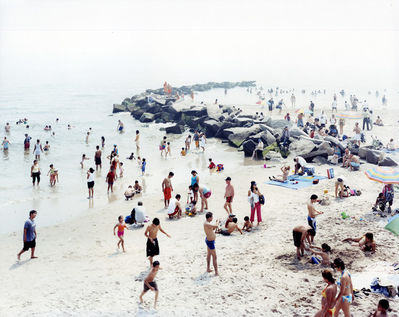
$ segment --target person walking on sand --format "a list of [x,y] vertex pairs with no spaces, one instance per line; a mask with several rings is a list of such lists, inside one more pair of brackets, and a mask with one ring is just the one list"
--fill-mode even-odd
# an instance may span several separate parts
[[206,143],[207,143],[206,138],[204,133],[201,133],[200,138],[200,146],[202,149],[204,153],[205,149]]
[[106,181],[108,184],[107,192],[108,194],[110,189],[112,194],[113,190],[113,184],[116,178],[116,174],[114,169],[110,169],[106,177]]
[[164,231],[160,224],[160,220],[158,218],[154,218],[152,222],[152,224],[148,225],[144,234],[147,238],[146,249],[146,254],[151,266],[153,265],[153,257],[159,255],[160,251],[159,249],[159,245],[157,237],[158,231],[160,231],[168,237],[172,237]]
[[322,276],[324,281],[327,285],[321,293],[322,295],[321,306],[321,310],[318,311],[315,316],[316,317],[334,316],[335,310],[334,306],[335,304],[335,300],[337,292],[337,285],[335,284],[335,280],[332,275],[331,271],[326,269],[322,272]]
[[21,255],[25,252],[31,249],[31,259],[33,259],[38,258],[33,254],[35,253],[36,243],[37,232],[36,231],[36,224],[34,221],[37,215],[37,211],[35,210],[31,210],[29,214],[29,219],[25,222],[24,226],[23,241],[23,247],[21,251],[19,252],[17,256],[18,260],[20,260]]
[[88,199],[93,198],[94,194],[94,169],[90,167],[87,173],[87,182],[89,195]]
[[118,223],[114,226],[113,231],[115,237],[116,233],[115,235],[115,229],[118,228],[118,232],[117,232],[119,240],[117,244],[118,249],[119,249],[121,245],[122,247],[123,252],[125,252],[124,243],[124,230],[128,228],[127,227],[123,220],[123,216],[119,216],[118,219]]
[[136,136],[135,138],[136,148],[138,152],[140,148],[140,134],[139,130],[136,130]]
[[40,181],[40,175],[41,173],[39,165],[37,160],[34,160],[31,169],[31,175],[33,184],[34,186],[37,179],[37,185],[39,185]]
[[43,149],[39,139],[37,139],[37,142],[34,147],[33,153],[35,156],[35,160],[40,160],[40,155],[42,151],[43,153]]
[[256,211],[257,217],[257,225],[259,226],[260,222],[262,222],[261,211],[261,206],[259,196],[260,198],[261,194],[259,190],[255,181],[251,181],[250,189],[248,192],[248,199],[250,203],[251,209],[251,214],[250,218],[251,224],[253,224],[255,215],[255,211]]
[[315,210],[314,203],[316,203],[318,198],[318,196],[314,194],[312,194],[309,201],[307,202],[308,214],[307,220],[309,225],[313,230],[310,234],[311,236],[311,243],[313,243],[314,237],[316,234],[316,216],[323,214],[323,212]]
[[102,166],[102,159],[101,161],[102,151],[101,152],[100,148],[97,144],[96,149],[96,150],[94,158],[96,167],[96,171],[98,170],[98,166],[101,170]]
[[155,291],[154,308],[156,308],[157,301],[159,293],[159,291],[156,283],[154,280],[157,273],[160,268],[160,265],[159,261],[154,261],[153,265],[152,263],[152,268],[150,272],[147,276],[144,281],[144,288],[140,296],[140,303],[143,304],[143,296],[148,290]]
[[164,200],[165,210],[168,206],[170,201],[173,188],[171,181],[172,177],[173,179],[174,174],[173,172],[169,172],[168,177],[164,178],[164,179],[162,183],[162,189],[164,196]]
[[233,213],[232,210],[232,204],[234,196],[234,188],[231,184],[231,178],[229,177],[228,176],[225,180],[227,185],[225,190],[225,194],[224,197],[226,201],[224,205],[224,208],[228,214],[229,215]]
[[213,219],[213,215],[212,212],[207,212],[205,216],[206,217],[206,221],[204,223],[204,231],[206,236],[205,241],[205,242],[207,246],[207,271],[208,273],[212,272],[212,271],[210,267],[211,256],[213,260],[213,265],[215,272],[215,276],[219,275],[218,270],[217,261],[217,257],[216,253],[215,244],[216,237],[215,230],[218,229],[218,221],[216,221],[216,225],[212,224]]
[[345,317],[350,317],[351,315],[350,310],[350,306],[353,302],[355,298],[353,291],[353,287],[351,279],[351,275],[345,268],[345,264],[340,258],[336,258],[333,264],[334,268],[341,274],[337,282],[337,286],[339,287],[339,293],[336,299],[336,303],[334,308],[335,310],[335,317],[339,316],[340,310],[342,309]]

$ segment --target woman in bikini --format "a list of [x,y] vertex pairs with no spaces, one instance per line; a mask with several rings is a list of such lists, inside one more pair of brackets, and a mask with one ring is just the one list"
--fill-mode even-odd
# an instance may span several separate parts
[[341,274],[337,283],[338,288],[339,286],[339,292],[334,309],[335,309],[335,316],[339,316],[341,308],[345,317],[351,317],[350,310],[350,306],[354,300],[353,287],[350,274],[345,268],[345,263],[339,258],[334,259],[334,266],[337,271]]
[[321,293],[322,294],[321,309],[315,315],[315,317],[319,317],[334,316],[335,310],[335,299],[337,292],[337,286],[330,270],[324,270],[322,273],[323,280],[327,283],[327,285]]

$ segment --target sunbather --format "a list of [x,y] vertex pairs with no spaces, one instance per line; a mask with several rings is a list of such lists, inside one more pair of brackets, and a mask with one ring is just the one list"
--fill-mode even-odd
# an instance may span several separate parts
[[289,170],[290,172],[290,166],[284,166],[280,168],[282,169],[281,170],[283,174],[284,175],[279,175],[276,177],[274,176],[268,178],[272,181],[285,182],[288,180]]

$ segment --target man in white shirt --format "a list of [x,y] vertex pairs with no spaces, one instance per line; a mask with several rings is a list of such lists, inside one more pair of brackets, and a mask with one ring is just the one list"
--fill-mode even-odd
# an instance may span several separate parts
[[304,173],[304,169],[306,166],[306,161],[303,157],[299,156],[298,156],[294,158],[295,166],[295,174],[297,174],[300,169],[302,173]]
[[131,213],[132,222],[135,224],[142,224],[145,222],[146,218],[145,209],[142,202],[138,202],[138,206],[134,207]]

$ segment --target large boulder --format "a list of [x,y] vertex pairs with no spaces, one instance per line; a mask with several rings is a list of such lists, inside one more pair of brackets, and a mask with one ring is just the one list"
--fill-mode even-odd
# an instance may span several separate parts
[[324,150],[328,152],[330,154],[328,155],[333,155],[335,151],[334,152],[334,148],[332,148],[329,142],[325,141],[323,143],[318,146],[318,150]]
[[227,129],[235,127],[235,126],[232,122],[224,121],[221,125],[215,136],[216,137],[223,139],[227,139],[230,132],[225,132]]
[[284,129],[285,126],[291,127],[293,122],[282,119],[276,120],[269,119],[266,121],[266,125],[270,126],[271,128],[275,129],[279,128],[280,129]]
[[373,149],[369,147],[363,146],[365,147],[360,147],[358,151],[358,156],[362,159],[366,159],[367,153],[371,151],[373,151]]
[[113,113],[124,112],[128,109],[127,108],[126,105],[117,104],[113,104]]
[[151,105],[150,105],[146,111],[153,114],[158,113],[162,111],[162,109],[160,105],[156,103],[155,103]]
[[394,167],[398,165],[392,158],[388,157],[384,157],[383,159],[378,162],[379,167],[380,166],[383,166]]
[[302,139],[305,140],[310,141],[316,145],[319,145],[323,143],[323,140],[313,138],[302,136],[300,136],[301,141]]
[[299,138],[301,136],[308,137],[308,136],[305,132],[300,129],[296,127],[294,127],[289,130],[290,134],[290,136],[294,138]]
[[325,159],[329,159],[328,158],[329,153],[325,150],[321,149],[321,150],[312,151],[312,152],[305,154],[300,155],[307,161],[305,162],[311,162],[317,157],[324,157]]
[[[243,142],[243,149],[245,156],[250,157],[248,156],[252,156],[255,149],[257,145],[257,144],[254,140],[250,139]],[[261,154],[262,157],[262,152],[260,152]]]
[[250,122],[250,126],[254,125],[253,124],[253,119],[249,118],[241,117],[237,117],[233,119],[233,121],[237,126],[242,127],[247,126]]
[[177,134],[182,134],[184,131],[184,127],[183,127],[180,125],[177,124],[166,128],[165,129],[166,133]]
[[202,125],[205,129],[206,133],[206,137],[214,137],[219,129],[222,125],[222,123],[212,119],[210,120],[208,120],[204,121]]
[[297,154],[295,155],[302,156],[309,153],[313,151],[317,148],[315,144],[311,141],[306,139],[300,138],[302,139],[296,140],[290,144],[289,149],[290,152],[293,152]]
[[267,130],[256,134],[249,137],[249,139],[254,141],[254,142],[258,143],[258,140],[261,139],[265,146],[267,146],[273,144],[275,141],[276,143],[276,138]]
[[180,112],[182,112],[182,115],[190,117],[200,117],[205,116],[209,113],[207,113],[207,109],[208,108],[199,106],[195,106],[189,109],[184,109]]
[[337,145],[339,147],[341,151],[344,151],[345,150],[345,146],[336,138],[331,136],[326,136],[324,139],[324,140],[329,142],[333,144],[333,145]]
[[366,156],[366,161],[371,164],[378,164],[380,158],[381,152],[379,151],[369,150],[371,151],[367,151]]
[[131,115],[137,120],[139,120],[144,113],[144,110],[140,109],[141,108],[137,108],[131,112]]
[[154,114],[145,112],[145,113],[142,114],[139,120],[141,122],[146,123],[154,121]]
[[240,127],[232,128],[224,130],[224,131],[229,133],[228,138],[230,144],[235,147],[240,147],[245,140],[250,136],[258,133],[262,130],[260,129],[259,125],[255,125],[249,128],[242,128]]

